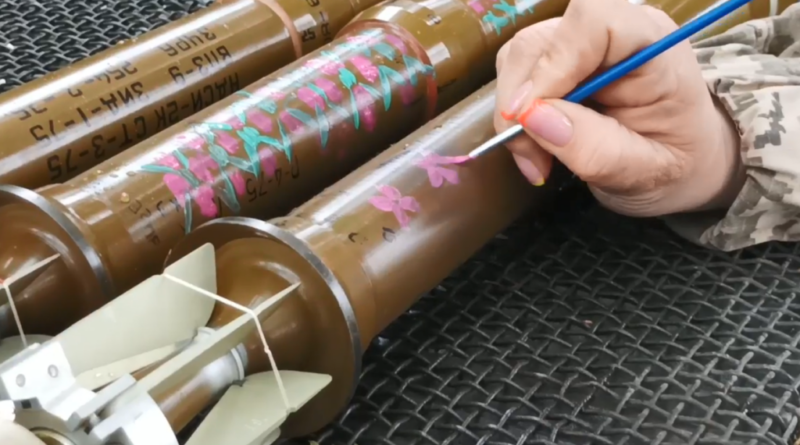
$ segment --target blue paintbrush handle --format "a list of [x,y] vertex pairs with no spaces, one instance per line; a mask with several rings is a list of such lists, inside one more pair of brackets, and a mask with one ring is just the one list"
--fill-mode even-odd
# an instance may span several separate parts
[[691,21],[662,39],[650,45],[639,52],[625,59],[589,81],[581,85],[563,98],[567,101],[577,103],[581,102],[602,89],[640,67],[674,46],[687,39],[753,0],[730,0]]
[[[729,0],[724,3],[691,21],[665,37],[615,65],[606,71],[581,85],[563,98],[567,101],[577,103],[581,102],[595,93],[628,74],[679,43],[689,38],[727,15],[752,1],[753,0]],[[494,137],[469,153],[470,158],[475,158],[513,139],[525,130],[521,125],[516,125]]]

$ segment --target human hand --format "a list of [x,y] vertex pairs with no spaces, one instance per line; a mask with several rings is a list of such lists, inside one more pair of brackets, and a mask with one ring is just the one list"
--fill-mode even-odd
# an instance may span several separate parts
[[541,185],[551,170],[553,155],[586,183],[599,201],[612,210],[632,216],[652,216],[729,206],[744,183],[744,172],[739,153],[739,135],[727,114],[709,93],[689,42],[681,43],[593,96],[591,108],[559,100],[582,82],[674,31],[678,27],[666,14],[652,7],[633,4],[626,0],[572,0],[563,17],[542,22],[522,30],[502,48],[497,57],[497,96],[494,123],[498,133],[520,122],[527,132],[507,144],[523,174],[534,184]]

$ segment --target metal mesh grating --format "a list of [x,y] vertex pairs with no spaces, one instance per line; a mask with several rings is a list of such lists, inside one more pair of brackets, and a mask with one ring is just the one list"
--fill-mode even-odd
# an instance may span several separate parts
[[0,78],[6,81],[5,85],[0,85],[0,93],[112,46],[122,40],[145,32],[180,18],[212,2],[212,0],[0,0]]
[[[382,335],[367,354],[362,382],[355,399],[339,420],[317,438],[322,444],[562,444],[785,444],[795,441],[800,405],[800,304],[796,296],[800,281],[800,250],[793,244],[770,244],[730,255],[709,251],[683,242],[656,223],[644,223],[614,216],[581,199],[546,221],[524,221],[497,238],[476,257],[439,286]],[[169,22],[211,2],[207,0],[0,0],[0,75],[2,92],[140,33]]]

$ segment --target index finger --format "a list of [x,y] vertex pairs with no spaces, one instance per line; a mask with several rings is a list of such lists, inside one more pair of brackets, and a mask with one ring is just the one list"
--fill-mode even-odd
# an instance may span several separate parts
[[[664,34],[664,28],[653,16],[654,10],[647,6],[633,4],[626,0],[572,0],[568,6],[563,18],[552,34],[550,44],[546,47],[529,74],[533,82],[531,90],[527,92],[524,104],[531,104],[535,99],[563,97],[596,72],[613,65],[662,38]],[[657,58],[635,71],[640,72],[648,70],[658,72],[665,63],[664,58]]]
[[512,126],[515,122],[510,122],[500,116],[501,112],[510,108],[515,99],[520,99],[514,96],[524,83],[529,80],[532,71],[542,53],[549,43],[554,32],[561,18],[555,18],[546,20],[523,29],[516,34],[510,41],[505,44],[498,54],[497,63],[496,111],[495,122],[503,125],[498,125],[498,131]]

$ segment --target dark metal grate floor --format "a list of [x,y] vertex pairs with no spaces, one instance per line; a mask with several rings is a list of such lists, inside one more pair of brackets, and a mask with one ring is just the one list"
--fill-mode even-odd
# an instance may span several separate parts
[[[657,224],[616,217],[580,199],[546,221],[524,221],[499,237],[389,328],[367,354],[364,373],[357,397],[339,420],[316,439],[325,444],[561,444],[785,444],[795,442],[800,414],[800,300],[800,250],[793,244],[772,244],[729,255],[705,250],[682,241]],[[130,37],[173,20],[210,2],[203,0],[0,0],[0,79],[6,80],[2,92]]]

